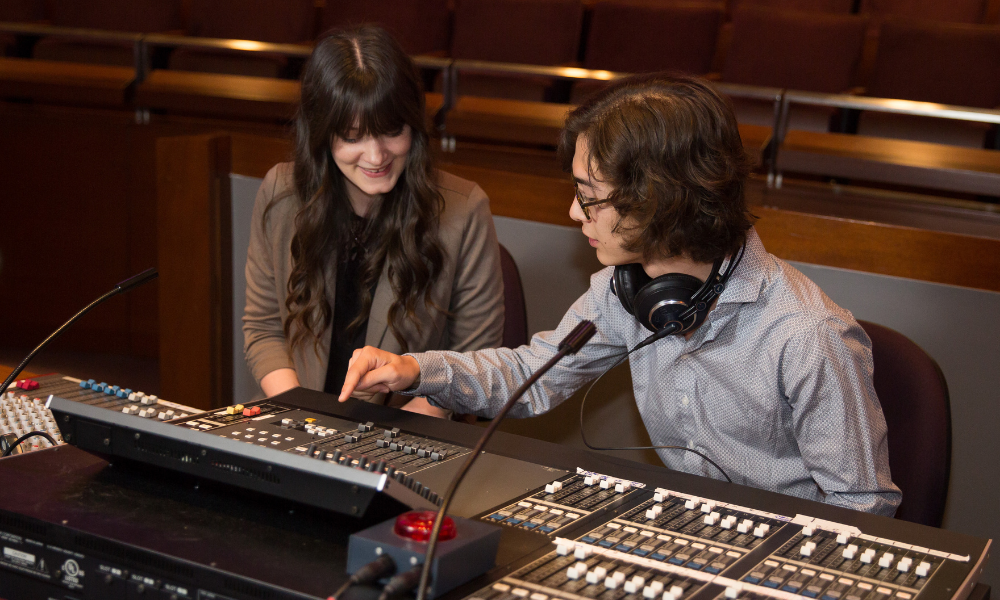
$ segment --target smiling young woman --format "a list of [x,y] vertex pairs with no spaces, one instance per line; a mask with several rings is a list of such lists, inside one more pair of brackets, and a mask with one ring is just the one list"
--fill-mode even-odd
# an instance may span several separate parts
[[247,303],[244,318],[245,352],[249,366],[268,396],[299,386],[339,392],[353,350],[368,344],[395,352],[438,349],[467,350],[496,346],[501,342],[503,323],[502,288],[498,246],[486,195],[476,184],[433,169],[424,114],[424,97],[414,65],[394,39],[378,27],[364,27],[356,30],[335,32],[319,41],[305,69],[296,124],[294,162],[276,165],[265,178],[256,200],[247,265]]

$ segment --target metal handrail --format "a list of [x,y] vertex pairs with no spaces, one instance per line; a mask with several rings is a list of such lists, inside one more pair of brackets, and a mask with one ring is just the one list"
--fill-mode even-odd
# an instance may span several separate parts
[[768,184],[781,188],[782,174],[778,167],[778,153],[786,138],[792,104],[869,111],[1000,125],[1000,110],[909,100],[867,97],[845,94],[829,94],[792,90],[786,90],[781,104],[781,108],[775,123],[771,162],[768,169]]
[[898,114],[993,124],[1000,124],[1000,110],[961,106],[919,101],[868,97],[843,94],[828,94],[791,90],[786,90],[780,118],[775,129],[779,142],[783,141],[786,133],[791,104],[797,104],[845,109],[851,109]]

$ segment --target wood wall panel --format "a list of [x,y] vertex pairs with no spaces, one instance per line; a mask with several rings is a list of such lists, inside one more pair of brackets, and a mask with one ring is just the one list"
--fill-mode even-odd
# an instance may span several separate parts
[[[147,218],[152,206],[148,199],[138,199],[130,193],[133,114],[114,111],[51,108],[41,112],[31,105],[0,103],[0,196],[4,226],[0,241],[0,326],[7,347],[33,347],[70,316],[127,277],[155,264],[156,222]],[[156,356],[157,325],[145,317],[158,311],[155,284],[132,291],[95,309],[53,344],[58,348]]]
[[231,170],[230,140],[228,136],[196,136],[160,139],[157,144],[157,168],[160,292],[160,348],[161,394],[177,402],[205,409],[217,406],[231,389],[231,343],[226,324],[231,322],[231,257],[229,252],[230,210],[229,174]]

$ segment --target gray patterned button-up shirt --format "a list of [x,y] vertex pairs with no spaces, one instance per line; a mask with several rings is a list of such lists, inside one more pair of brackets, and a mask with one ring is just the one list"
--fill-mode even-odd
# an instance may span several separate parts
[[[630,366],[637,406],[654,445],[677,445],[695,448],[718,462],[737,483],[889,516],[893,515],[902,497],[890,478],[885,421],[872,384],[873,361],[868,337],[849,312],[837,306],[809,279],[786,263],[767,253],[755,231],[750,231],[745,256],[706,320],[689,339],[671,335],[631,355]],[[493,417],[510,395],[533,371],[554,355],[559,341],[583,319],[595,322],[598,332],[579,354],[566,357],[526,393],[512,411],[512,416],[527,417],[548,411],[605,370],[649,335],[610,292],[611,267],[592,275],[590,289],[573,304],[555,331],[536,333],[529,346],[483,350],[468,353],[432,352],[414,355],[421,367],[420,385],[409,393],[428,396],[434,404],[464,413]],[[722,475],[696,454],[672,450],[657,451],[668,468],[718,478]]]

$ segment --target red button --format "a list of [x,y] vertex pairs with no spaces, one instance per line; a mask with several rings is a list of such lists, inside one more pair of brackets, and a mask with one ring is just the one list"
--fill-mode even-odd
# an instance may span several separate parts
[[25,379],[17,382],[16,387],[28,391],[32,391],[37,389],[41,386],[38,382],[30,379]]
[[[419,542],[427,542],[430,536],[437,513],[433,511],[412,511],[397,517],[394,527],[394,532],[402,537]],[[445,516],[438,539],[442,541],[453,539],[457,534],[454,521],[451,517]]]

